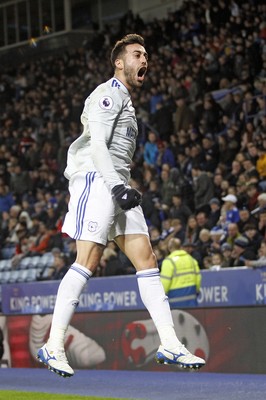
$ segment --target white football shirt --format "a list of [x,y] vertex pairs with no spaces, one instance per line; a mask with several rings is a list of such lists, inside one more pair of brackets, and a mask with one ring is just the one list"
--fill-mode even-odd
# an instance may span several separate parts
[[83,171],[98,171],[102,176],[107,185],[111,188],[118,184],[127,183],[130,177],[130,167],[136,145],[136,139],[138,131],[135,110],[132,104],[130,95],[126,87],[117,78],[112,78],[97,87],[89,96],[86,100],[83,111],[81,115],[81,122],[83,126],[83,132],[70,146],[68,151],[67,164],[65,171],[65,177],[69,180],[76,172]]

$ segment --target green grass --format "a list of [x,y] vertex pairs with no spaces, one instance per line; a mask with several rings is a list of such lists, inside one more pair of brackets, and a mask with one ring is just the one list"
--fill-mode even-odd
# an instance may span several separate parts
[[13,391],[5,390],[0,390],[0,400],[130,400],[128,399],[99,397],[91,396],[83,396],[71,394],[57,394],[51,393],[29,392]]

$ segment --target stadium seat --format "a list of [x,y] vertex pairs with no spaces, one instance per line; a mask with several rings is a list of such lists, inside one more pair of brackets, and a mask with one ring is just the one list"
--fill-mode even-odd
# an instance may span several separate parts
[[25,279],[25,282],[32,282],[37,280],[37,276],[39,275],[39,269],[35,268],[31,268],[25,271],[27,272]]
[[48,252],[46,253],[45,253],[41,256],[40,263],[43,267],[47,266],[51,266],[52,265],[54,261],[54,257],[52,252]]
[[30,268],[32,261],[32,257],[28,256],[23,258],[22,258],[19,264],[18,269],[22,270]]
[[0,270],[3,271],[7,271],[12,269],[12,260],[10,259],[6,259],[4,260],[0,260]]
[[44,266],[40,271],[39,280],[47,280],[51,279],[50,277],[53,272],[54,272],[56,268],[52,266],[48,265]]
[[30,267],[31,268],[37,268],[42,265],[42,256],[38,255],[30,257],[31,258]]
[[17,270],[12,270],[9,277],[8,282],[9,283],[13,283],[17,282],[21,271],[16,269]]
[[19,270],[19,272],[20,272],[18,277],[17,282],[24,283],[22,282],[27,282],[28,270],[29,269],[25,269],[23,270]]
[[0,260],[0,272],[4,271],[5,269],[6,264],[6,260]]
[[9,270],[4,271],[2,272],[1,281],[2,284],[7,283],[8,283],[11,275],[11,271]]

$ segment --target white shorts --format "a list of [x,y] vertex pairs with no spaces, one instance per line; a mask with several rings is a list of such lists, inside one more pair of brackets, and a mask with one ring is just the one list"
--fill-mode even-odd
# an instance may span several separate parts
[[148,236],[148,230],[141,206],[136,207],[126,211],[121,210],[113,198],[109,189],[104,182],[103,178],[96,172],[81,172],[74,175],[69,182],[70,199],[66,216],[62,228],[62,232],[68,234],[72,239],[90,241],[105,245],[109,241],[120,235],[133,234],[144,234]]

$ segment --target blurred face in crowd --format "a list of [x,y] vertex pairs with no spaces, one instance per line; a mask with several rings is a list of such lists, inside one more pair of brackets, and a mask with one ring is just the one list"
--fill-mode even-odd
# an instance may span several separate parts
[[250,227],[249,229],[245,230],[245,233],[247,237],[251,240],[255,237],[257,231],[255,227],[253,228]]
[[216,253],[212,255],[212,265],[221,265],[222,261],[222,255],[218,253]]
[[205,213],[201,212],[197,214],[196,219],[199,226],[203,226],[207,221]]
[[240,209],[239,212],[240,220],[244,222],[248,220],[250,216],[250,213],[248,209]]
[[196,218],[193,216],[194,217],[190,217],[188,220],[188,227],[192,229],[195,229],[197,226],[198,225],[197,222]]
[[264,242],[262,242],[258,252],[260,257],[266,257],[266,243]]
[[233,238],[236,237],[239,232],[239,230],[237,224],[233,223],[231,224],[229,224],[228,227],[228,236],[233,237]]

